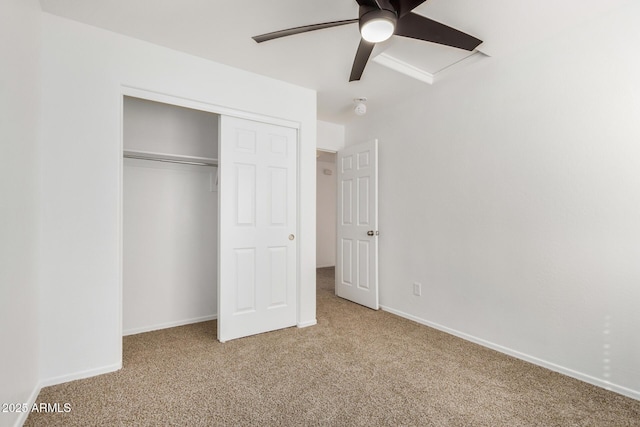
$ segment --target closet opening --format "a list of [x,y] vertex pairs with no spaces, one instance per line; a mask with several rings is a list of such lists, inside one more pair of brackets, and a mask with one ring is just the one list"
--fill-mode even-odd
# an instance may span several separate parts
[[220,118],[218,114],[128,96],[124,96],[123,105],[123,255],[122,334],[129,335],[210,320],[217,318],[218,238],[218,143]]

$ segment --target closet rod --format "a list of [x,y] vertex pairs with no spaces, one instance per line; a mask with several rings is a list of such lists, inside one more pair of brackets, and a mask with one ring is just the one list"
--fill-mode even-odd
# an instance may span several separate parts
[[209,162],[200,162],[183,160],[169,159],[151,157],[136,155],[128,154],[124,154],[123,157],[128,158],[144,160],[155,161],[166,162],[171,163],[186,164],[204,166],[217,166],[217,163]]

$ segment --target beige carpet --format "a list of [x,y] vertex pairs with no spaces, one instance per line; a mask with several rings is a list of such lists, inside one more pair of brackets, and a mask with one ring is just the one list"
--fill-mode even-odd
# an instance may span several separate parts
[[208,322],[137,335],[124,338],[124,369],[118,372],[42,389],[38,402],[71,404],[71,413],[32,413],[27,420],[27,426],[168,425],[287,426],[310,425],[357,426],[640,426],[640,402],[630,399],[521,361],[381,311],[375,312],[333,296],[333,268],[318,271],[318,326],[302,329],[292,328],[220,344],[215,339],[216,322]]

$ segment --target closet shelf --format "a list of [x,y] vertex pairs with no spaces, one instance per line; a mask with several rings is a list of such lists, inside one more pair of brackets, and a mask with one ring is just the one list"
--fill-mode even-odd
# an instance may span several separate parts
[[133,150],[123,150],[123,157],[128,158],[145,160],[166,162],[198,165],[207,166],[218,166],[218,159],[206,157],[202,157],[181,155],[147,151]]

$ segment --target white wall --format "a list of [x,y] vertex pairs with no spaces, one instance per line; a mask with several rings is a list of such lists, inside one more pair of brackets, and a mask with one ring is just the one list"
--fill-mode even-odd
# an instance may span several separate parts
[[[347,140],[351,143],[376,137],[380,139],[380,303],[388,309],[625,394],[640,399],[640,167],[640,58],[632,53],[640,43],[640,3],[628,2],[622,9],[513,56],[501,59],[487,59],[469,72],[442,81],[401,105],[372,113],[347,128]],[[412,282],[422,282],[422,297],[412,296]]]
[[[317,268],[335,266],[336,240],[336,169],[335,162],[317,161],[316,183],[316,209],[317,213],[316,230],[316,264]],[[330,170],[332,175],[325,175],[324,170]]]
[[123,125],[124,145],[125,149],[201,157],[217,158],[218,115],[207,112],[130,97],[124,97],[124,115],[125,119]]
[[127,335],[213,319],[217,313],[217,239],[218,196],[215,184],[217,168],[131,159],[124,160],[123,206],[123,334]]
[[[216,177],[218,168],[143,160],[125,159],[123,174],[123,334],[126,335],[213,319],[217,313],[217,223],[218,211]],[[124,148],[161,153],[216,158],[218,141],[218,116],[214,114],[135,98],[124,97],[123,138]]]
[[341,150],[345,145],[345,127],[342,125],[321,121],[317,121],[317,148],[327,151],[334,152]]
[[[37,194],[38,164],[37,139],[39,98],[40,8],[37,0],[12,0],[3,2],[0,17],[0,100],[0,235],[0,349],[0,403],[28,403],[38,391],[38,357],[37,254],[37,215],[38,209]],[[9,426],[17,422],[20,413],[0,413],[0,426]]]
[[305,89],[47,14],[43,14],[42,103],[43,164],[42,177],[43,210],[41,271],[42,275],[41,308],[40,376],[48,384],[116,369],[121,365],[120,276],[121,243],[118,238],[120,229],[121,96],[123,85],[157,92],[177,97],[298,122],[301,126],[300,169],[300,269],[299,321],[301,325],[313,324],[315,320],[315,199],[316,97],[313,91]]

